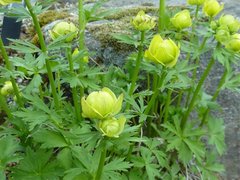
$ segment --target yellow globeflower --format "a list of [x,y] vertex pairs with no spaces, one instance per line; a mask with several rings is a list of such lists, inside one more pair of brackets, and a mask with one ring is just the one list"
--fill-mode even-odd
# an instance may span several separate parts
[[3,84],[5,85],[1,88],[1,94],[4,96],[6,96],[13,93],[14,90],[12,85],[11,81],[7,81]]
[[223,10],[224,6],[224,4],[221,4],[221,6],[217,0],[206,0],[204,4],[203,11],[206,15],[212,17],[216,16],[219,12]]
[[192,24],[192,20],[190,16],[190,12],[188,10],[184,10],[182,11],[181,11],[176,14],[175,14],[173,18],[171,18],[171,22],[174,26],[175,27],[179,29],[183,29],[191,26]]
[[201,5],[206,1],[204,0],[188,0],[188,2],[187,0],[188,4],[193,5]]
[[96,119],[101,119],[99,120],[105,119],[111,117],[115,115],[121,110],[123,98],[123,94],[121,94],[117,99],[114,93],[109,89],[105,87],[100,91],[95,91],[91,93],[86,97],[88,98],[83,97],[81,100],[82,110],[83,117],[91,118]]
[[123,131],[126,120],[126,118],[122,116],[122,117],[118,118],[120,119],[112,118],[108,119],[101,121],[100,120],[98,126],[101,131],[102,132],[104,136],[113,137],[117,138],[122,132]]
[[20,3],[23,1],[21,0],[0,0],[0,4],[4,6],[12,3]]
[[162,39],[160,35],[155,35],[152,40],[150,44],[149,49],[145,51],[145,58],[156,63],[159,63],[167,67],[173,67],[177,62],[178,58],[180,54],[180,49],[171,39],[165,40]]
[[220,26],[227,26],[229,30],[231,33],[235,33],[238,32],[239,28],[240,30],[240,22],[231,15],[224,15],[220,17],[219,22]]
[[228,28],[225,26],[221,26],[216,30],[216,34],[215,37],[217,41],[223,44],[229,40],[230,36],[230,34]]
[[69,35],[67,34],[73,33],[70,36],[66,38],[66,42],[71,42],[73,39],[77,37],[78,31],[77,27],[71,22],[67,22],[63,21],[58,23],[51,29],[53,30],[49,30],[50,37],[54,40],[55,39],[59,37],[60,36]]
[[150,16],[146,14],[145,13],[144,11],[140,11],[134,19],[132,19],[131,23],[134,27],[137,30],[142,31],[146,31],[154,28],[156,24],[155,20],[156,20],[155,18]]
[[226,44],[227,45],[225,45],[227,49],[231,50],[238,53],[240,52],[240,34],[235,34],[233,35],[232,35],[230,39]]

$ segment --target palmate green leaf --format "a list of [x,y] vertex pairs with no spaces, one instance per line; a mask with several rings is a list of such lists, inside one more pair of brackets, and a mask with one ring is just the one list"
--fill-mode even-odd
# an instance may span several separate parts
[[44,148],[49,148],[64,147],[68,146],[68,144],[65,139],[61,134],[57,132],[51,131],[44,129],[42,129],[33,134],[33,137],[36,142],[42,143],[41,147]]
[[112,36],[120,42],[123,43],[131,45],[135,45],[133,46],[137,47],[139,43],[138,42],[136,38],[137,37],[132,36],[134,35],[120,34],[112,34]]
[[14,162],[18,162],[20,159],[20,155],[19,157],[16,153],[19,149],[20,151],[20,147],[16,139],[10,136],[8,136],[0,138],[0,179],[5,179],[5,172],[4,172],[6,167],[8,163]]
[[28,41],[23,40],[9,39],[14,43],[8,47],[15,50],[16,50],[22,53],[32,53],[41,52],[41,49],[40,49],[36,46]]
[[40,75],[39,74],[35,74],[28,85],[27,86],[24,90],[25,92],[29,94],[29,93],[34,92],[38,92],[38,89],[42,82],[42,79]]
[[72,157],[71,149],[69,148],[64,148],[58,153],[57,158],[57,159],[60,163],[60,165],[66,169],[70,169],[72,165],[73,160]]
[[229,72],[228,72],[225,82],[222,87],[222,89],[226,88],[240,93],[240,73],[236,74],[235,74],[231,71]]
[[39,150],[35,152],[31,149],[27,147],[26,154],[26,155],[13,170],[13,179],[24,180],[29,180],[33,179],[38,180],[47,179],[56,180],[60,179],[58,178],[63,175],[61,168],[58,167],[58,163],[56,161],[50,160],[52,153],[52,151],[47,151],[39,149]]
[[145,165],[145,167],[149,180],[155,180],[156,177],[159,177],[160,172],[159,165],[154,163],[153,164],[155,157],[155,155],[154,157],[152,153],[148,148],[142,147],[141,148],[141,155],[144,161]]
[[189,138],[185,138],[184,141],[192,152],[195,154],[196,158],[201,159],[203,156],[204,158],[205,152],[203,145],[200,141],[192,140]]
[[110,171],[124,171],[124,172],[128,171],[129,168],[133,166],[134,165],[129,162],[124,160],[126,159],[124,158],[116,158],[114,159],[104,166],[104,172],[107,173]]
[[218,152],[221,155],[225,152],[226,148],[225,140],[224,125],[224,121],[221,119],[217,119],[209,118],[208,123],[209,142],[209,144],[214,145],[215,145]]
[[17,111],[13,113],[16,116],[22,118],[23,121],[27,123],[28,123],[29,127],[29,129],[30,131],[34,129],[35,126],[40,125],[45,122],[49,119],[49,114],[48,116],[45,112],[41,111],[34,110],[30,109],[25,109],[22,111]]

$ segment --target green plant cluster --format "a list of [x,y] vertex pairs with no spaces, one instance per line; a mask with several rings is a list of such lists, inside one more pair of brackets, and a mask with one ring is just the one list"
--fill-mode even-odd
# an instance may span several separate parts
[[[37,1],[33,6],[29,0],[24,0],[26,8],[13,8],[6,10],[4,6],[1,11],[8,11],[9,15],[22,19],[32,19],[39,41],[40,47],[33,44],[26,39],[12,40],[11,45],[5,47],[0,39],[0,47],[4,64],[0,68],[0,83],[1,87],[0,96],[1,123],[0,128],[0,180],[9,179],[23,180],[30,179],[45,180],[49,179],[80,180],[103,180],[112,179],[116,180],[193,179],[215,180],[224,172],[224,167],[219,161],[219,156],[223,155],[226,149],[224,138],[224,120],[211,115],[211,110],[217,111],[221,108],[216,100],[220,92],[225,89],[240,92],[240,74],[234,70],[239,66],[240,53],[240,40],[239,33],[240,23],[235,17],[228,15],[216,16],[224,7],[215,0],[188,0],[189,5],[184,11],[174,12],[167,8],[164,0],[159,1],[159,13],[153,17],[142,11],[128,21],[132,24],[131,34],[111,34],[117,41],[136,47],[134,51],[124,60],[124,67],[108,66],[95,64],[92,56],[93,52],[89,52],[85,44],[85,28],[88,22],[101,19],[114,12],[110,10],[105,12],[99,9],[105,1],[101,0],[97,2],[90,8],[83,5],[83,0],[78,0],[79,20],[78,27],[70,22],[61,22],[57,24],[49,31],[52,41],[46,45],[40,26],[37,15],[46,11],[51,3],[47,1]],[[215,63],[220,63],[225,70],[216,89],[212,89],[210,94],[205,91],[205,81]],[[8,49],[17,51],[20,56],[8,56]],[[72,47],[72,40],[78,40],[78,47]],[[0,1],[3,6],[14,1]],[[206,67],[199,66],[202,61],[206,61]],[[28,83],[19,83],[19,78]],[[158,24],[158,32],[153,31]],[[199,76],[197,71],[202,72]]]

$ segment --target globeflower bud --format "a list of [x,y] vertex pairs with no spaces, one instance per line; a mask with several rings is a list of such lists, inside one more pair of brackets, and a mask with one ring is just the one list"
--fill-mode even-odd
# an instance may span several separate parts
[[155,20],[156,20],[155,18],[150,16],[146,14],[145,13],[144,11],[140,11],[134,19],[132,19],[131,23],[134,27],[137,30],[141,31],[145,31],[150,30],[154,28],[156,24]]
[[217,41],[223,44],[227,41],[229,40],[230,36],[230,34],[228,28],[225,26],[221,26],[216,30],[216,34],[215,37]]
[[204,0],[188,0],[188,2],[187,0],[188,4],[193,5],[201,5],[206,1]]
[[155,35],[152,40],[150,44],[149,49],[145,51],[145,58],[147,58],[149,60],[153,61],[153,62],[162,64],[164,66],[169,67],[173,67],[177,62],[178,58],[180,54],[180,47],[175,44],[171,39],[167,40],[163,40],[160,35]]
[[0,0],[0,4],[4,6],[12,3],[20,3],[23,1],[21,0]]
[[1,94],[4,96],[6,96],[12,93],[13,93],[14,90],[12,85],[11,81],[7,81],[3,84],[5,85],[1,88]]
[[100,120],[98,126],[100,130],[103,134],[105,136],[118,138],[119,136],[122,132],[123,131],[126,120],[126,118],[122,116],[122,117],[118,118],[120,119],[112,118],[108,119],[101,121]]
[[235,34],[233,35],[232,35],[229,41],[225,44],[226,48],[233,51],[237,53],[240,52],[240,34]]
[[218,22],[216,21],[211,21],[210,25],[211,29],[215,31],[216,29],[217,31],[218,26]]
[[[75,48],[72,54],[73,59],[75,57],[79,54],[79,52],[78,48]],[[85,56],[82,58],[83,62],[88,63],[89,61],[88,56]]]
[[219,22],[220,26],[227,26],[230,32],[232,33],[236,33],[240,28],[240,22],[231,15],[224,15],[220,17]]
[[206,0],[204,4],[203,10],[206,15],[212,17],[216,16],[219,12],[223,10],[224,6],[224,4],[221,4],[221,6],[217,0]]
[[105,119],[111,117],[115,115],[121,110],[123,98],[123,94],[121,94],[117,99],[114,93],[109,89],[105,87],[100,91],[95,91],[89,94],[87,98],[83,97],[81,100],[82,109],[82,113],[83,117],[97,119],[101,119],[99,120]]
[[182,11],[181,11],[176,14],[175,14],[173,18],[171,18],[171,22],[174,26],[175,27],[179,29],[183,29],[191,26],[192,24],[192,20],[190,16],[190,12],[188,10],[184,10]]
[[71,22],[67,22],[63,21],[64,22],[60,22],[55,25],[52,29],[53,30],[49,30],[50,37],[54,40],[55,39],[59,37],[60,36],[68,35],[68,34],[72,33],[71,35],[66,38],[66,42],[71,42],[73,39],[77,37],[78,31],[77,27]]

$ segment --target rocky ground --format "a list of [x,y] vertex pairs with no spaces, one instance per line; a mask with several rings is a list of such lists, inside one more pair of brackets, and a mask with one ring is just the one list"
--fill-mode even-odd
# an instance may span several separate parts
[[[229,180],[236,180],[240,179],[240,168],[239,164],[240,160],[240,93],[231,92],[226,90],[219,95],[218,101],[222,107],[222,111],[214,112],[213,111],[214,115],[223,118],[225,121],[225,125],[226,141],[228,149],[222,160],[226,168],[226,174],[224,179]],[[90,23],[87,27],[86,36],[86,42],[88,47],[90,51],[95,51],[96,53],[97,60],[108,64],[113,62],[118,65],[120,65],[124,62],[122,60],[128,55],[129,51],[126,50],[130,47],[119,47],[119,44],[118,44],[110,38],[110,33],[115,32],[122,31],[123,27],[128,22],[124,22],[120,25],[119,22],[115,23],[117,20],[117,16],[113,16],[112,19],[103,20],[95,22]],[[136,13],[136,8],[142,5],[146,5],[141,7],[150,12],[154,11],[158,6],[158,0],[123,0],[119,1],[115,0],[110,0],[103,6],[106,8],[110,8],[112,9],[117,8],[122,10],[128,8],[128,15],[132,13]],[[207,85],[207,90],[211,95],[212,89],[215,89],[221,76],[223,72],[223,68],[220,64],[216,63],[213,71],[210,75],[206,83]],[[225,4],[225,12],[240,17],[240,0],[224,0]],[[70,14],[72,18],[76,17],[76,0],[71,0],[69,1],[63,0],[60,2],[64,2],[64,6],[66,10],[71,9],[71,13]],[[169,5],[184,5],[186,1],[182,0],[174,1],[176,0],[168,0],[167,3]],[[201,61],[204,63],[200,64],[204,67],[206,66],[206,61]],[[62,4],[60,4],[55,7],[59,8],[63,8]],[[123,18],[125,14],[120,14],[121,18]],[[118,51],[114,48],[118,45]],[[91,5],[91,0],[87,2],[89,2],[89,5]],[[25,21],[25,25],[27,25],[28,21]],[[29,26],[25,26],[25,30]],[[49,27],[45,27],[46,31]],[[1,23],[1,16],[0,17],[0,25]],[[104,26],[107,29],[103,29]],[[238,66],[238,72],[240,69]]]

